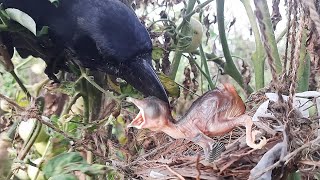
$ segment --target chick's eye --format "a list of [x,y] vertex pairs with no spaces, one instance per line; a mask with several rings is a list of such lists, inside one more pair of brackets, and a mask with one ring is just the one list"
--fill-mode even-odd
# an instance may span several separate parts
[[144,111],[147,117],[148,116],[150,118],[155,118],[159,117],[161,113],[159,105],[154,103],[150,103],[145,109]]

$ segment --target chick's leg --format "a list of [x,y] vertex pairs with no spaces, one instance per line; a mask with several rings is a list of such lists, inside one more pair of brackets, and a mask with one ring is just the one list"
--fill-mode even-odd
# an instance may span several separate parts
[[246,142],[248,146],[254,149],[261,149],[267,142],[266,138],[265,137],[261,137],[259,142],[258,143],[254,142],[256,141],[255,136],[261,132],[254,130],[256,131],[252,131],[252,128],[253,122],[250,116],[246,115],[243,115],[237,118],[241,118],[241,121],[243,121],[246,128]]
[[216,142],[211,138],[200,132],[191,140],[195,143],[202,147],[204,151],[205,159],[209,162],[211,162],[215,160],[215,159],[221,155],[221,154],[225,149],[224,144],[220,143],[221,142]]

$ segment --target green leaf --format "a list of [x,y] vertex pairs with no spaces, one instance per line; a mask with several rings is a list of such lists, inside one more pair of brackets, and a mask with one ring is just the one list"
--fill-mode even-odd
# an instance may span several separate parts
[[170,96],[175,97],[179,97],[180,95],[180,89],[176,82],[170,78],[162,73],[159,74],[158,75],[158,76],[165,89],[166,89]]
[[106,166],[105,165],[93,164],[88,164],[78,152],[72,152],[70,153],[64,153],[59,155],[48,161],[48,163],[44,166],[43,170],[44,176],[51,179],[53,178],[57,178],[57,176],[61,175],[65,175],[66,178],[71,178],[71,176],[67,174],[74,172],[75,171],[80,171],[85,174],[90,175],[102,174],[105,173]]
[[75,115],[66,115],[60,118],[60,122],[63,122],[64,126],[64,130],[69,133],[73,135],[74,136],[78,135],[76,134],[79,127],[79,124],[82,120],[83,122],[83,117],[81,115],[77,115],[77,114]]
[[51,151],[50,155],[54,156],[62,153],[68,151],[69,147],[68,148],[69,144],[69,141],[66,139],[61,135],[59,136],[61,137],[55,137],[51,139],[52,142],[50,148],[50,153]]
[[24,92],[20,91],[16,94],[16,103],[21,106],[23,107],[27,107],[29,104],[30,103],[27,98]]
[[[282,71],[282,67],[281,60],[275,37],[274,31],[272,25],[271,18],[266,0],[254,0],[254,1],[256,8],[255,12],[257,20],[258,20],[260,28],[261,35],[265,38],[264,39],[266,45],[264,46],[269,46],[268,51],[271,55],[271,56],[274,60],[277,75],[279,75]],[[266,47],[265,50],[267,50]]]
[[310,68],[310,57],[308,53],[307,52],[306,46],[307,42],[307,30],[305,29],[303,29],[301,41],[303,43],[301,43],[299,59],[299,65],[300,63],[297,73],[297,92],[301,92],[308,91],[309,87]]
[[83,173],[89,175],[93,175],[102,174],[106,171],[103,170],[107,167],[105,165],[95,164],[79,163],[72,163],[65,167],[69,172],[77,171],[81,171]]
[[36,35],[36,24],[34,20],[27,14],[17,9],[13,8],[9,8],[5,9],[5,10],[8,15],[9,15],[10,19],[11,19],[17,22],[26,28],[30,31],[35,35]]
[[163,49],[158,47],[154,47],[154,49],[152,51],[152,59],[156,61],[159,61],[163,56],[164,50]]
[[78,86],[79,85],[74,83],[76,82],[62,81],[60,84],[59,88],[54,89],[53,92],[58,92],[69,95],[69,96],[73,96],[76,93]]
[[119,84],[112,79],[110,75],[107,75],[107,83],[113,91],[114,91],[120,94],[121,92]]
[[65,166],[69,164],[74,163],[80,162],[85,163],[85,162],[82,156],[77,152],[73,152],[69,153],[64,153],[56,156],[52,159],[48,161],[43,170],[44,174],[47,178],[52,177],[56,175],[63,174],[65,174],[66,168],[65,170]]
[[120,85],[120,91],[122,95],[132,97],[138,98],[136,97],[141,97],[140,93],[135,89],[134,88],[134,87],[127,83],[123,82],[121,82]]
[[290,173],[287,178],[287,180],[301,180],[302,178],[301,177],[301,173],[299,171],[295,171],[297,172]]
[[49,180],[77,180],[77,179],[74,175],[68,174],[59,174],[61,175],[57,175],[49,178]]
[[126,127],[125,120],[124,120],[122,115],[119,115],[116,120],[116,121],[113,122],[113,127],[112,132],[118,140],[121,145],[125,145],[125,143],[126,143],[128,139],[126,135]]

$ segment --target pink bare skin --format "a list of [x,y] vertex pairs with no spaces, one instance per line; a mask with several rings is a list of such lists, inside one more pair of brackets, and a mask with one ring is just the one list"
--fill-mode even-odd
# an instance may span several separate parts
[[155,97],[149,97],[142,100],[131,98],[127,98],[127,100],[135,104],[140,110],[139,114],[136,117],[127,127],[134,127],[139,129],[146,128],[155,131],[161,131],[176,139],[182,138],[190,140],[199,145],[203,148],[206,159],[208,159],[210,150],[212,150],[212,145],[216,142],[210,137],[223,135],[229,132],[238,126],[246,126],[246,142],[249,147],[256,149],[261,149],[266,144],[266,140],[263,136],[258,144],[255,143],[255,135],[259,132],[255,131],[252,132],[252,127],[253,123],[250,116],[244,114],[245,112],[245,105],[237,93],[232,85],[227,84],[221,89],[217,89],[207,92],[196,100],[191,106],[186,114],[175,123],[171,115],[171,113],[166,103]]

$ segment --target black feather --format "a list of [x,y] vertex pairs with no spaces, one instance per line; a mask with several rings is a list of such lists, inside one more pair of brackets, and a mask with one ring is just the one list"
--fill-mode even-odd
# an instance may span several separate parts
[[[34,37],[34,39],[30,38],[33,43],[25,43],[25,37],[18,33],[9,34],[12,36],[10,44],[16,47],[19,53],[23,55],[31,55],[43,58],[49,64],[58,64],[51,70],[46,72],[50,76],[59,69],[64,67],[66,57],[65,52],[71,53],[78,64],[84,67],[105,72],[125,79],[137,89],[149,96],[156,96],[167,102],[167,96],[158,78],[151,67],[151,61],[152,43],[148,33],[135,14],[133,10],[118,0],[60,0],[58,8],[48,0],[2,0],[5,8],[16,8],[26,13],[34,19],[39,30],[44,26],[49,26],[49,31],[48,38],[53,44],[52,46],[42,42],[42,39]],[[140,73],[135,73],[140,69],[133,69],[141,65],[143,72],[152,74],[147,75],[148,80],[144,81],[144,75]],[[157,89],[150,89],[150,86]],[[136,77],[132,78],[133,73]]]

